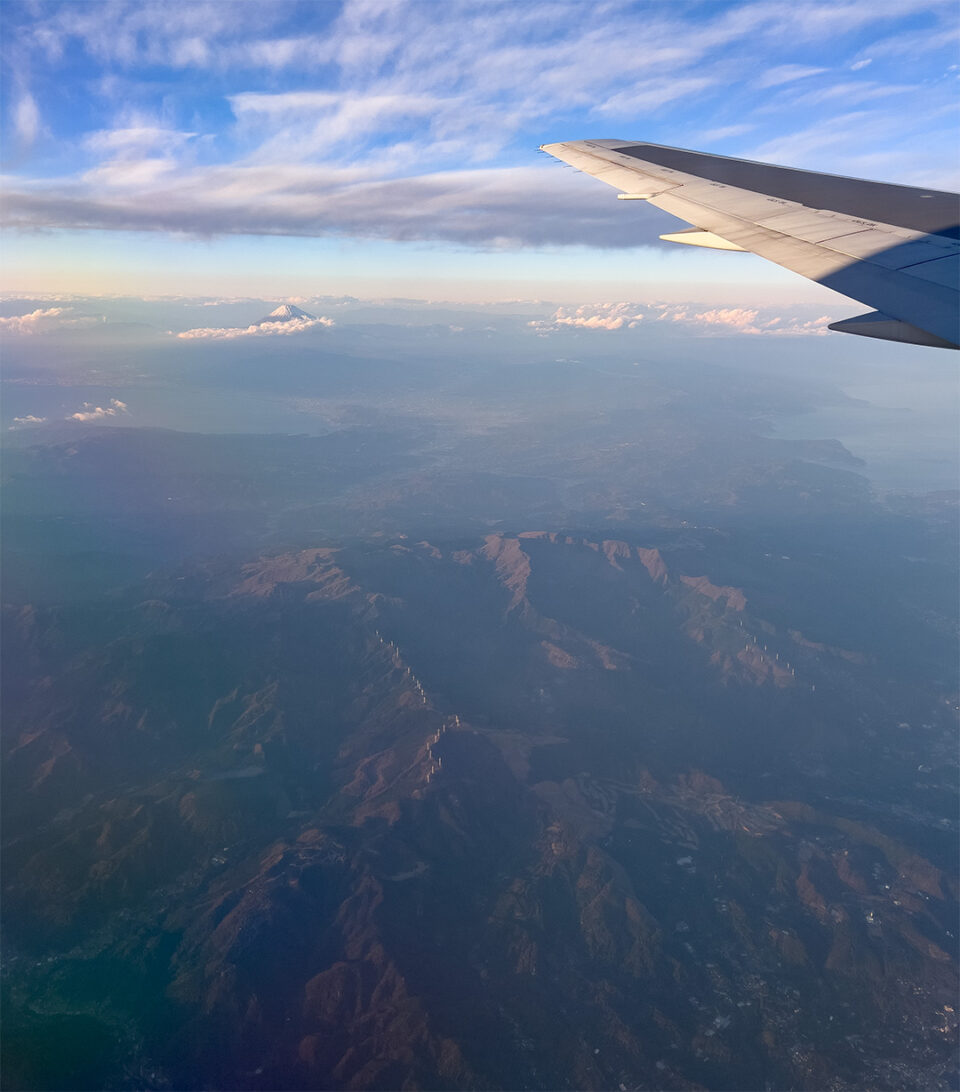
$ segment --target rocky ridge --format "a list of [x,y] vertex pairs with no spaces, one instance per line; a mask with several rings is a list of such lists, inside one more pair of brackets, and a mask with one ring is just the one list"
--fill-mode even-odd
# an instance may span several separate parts
[[[21,732],[6,757],[5,903],[18,957],[7,977],[7,1004],[24,1013],[42,992],[53,1011],[97,1021],[127,1045],[110,1078],[155,1087],[602,1087],[856,1087],[866,1072],[876,1087],[896,1087],[906,1064],[916,1086],[947,1087],[954,979],[946,927],[957,886],[937,863],[868,823],[791,799],[753,797],[658,745],[645,757],[634,726],[583,722],[584,710],[623,706],[623,684],[645,710],[647,731],[699,732],[678,691],[666,712],[663,665],[685,647],[713,703],[731,686],[758,687],[713,660],[725,644],[784,639],[767,621],[752,618],[742,591],[678,573],[651,547],[539,533],[489,537],[479,546],[391,543],[359,550],[310,549],[237,564],[215,563],[152,580],[139,598],[99,622],[114,634],[98,655],[84,645],[84,624],[48,610],[18,613],[30,669]],[[439,651],[458,627],[475,669],[499,663],[493,632],[517,674],[502,679],[522,723],[499,722],[496,703],[456,675],[466,658],[455,646],[449,672]],[[84,680],[87,695],[76,717],[61,697]],[[560,579],[590,589],[582,604],[557,594]],[[96,967],[118,975],[105,1006]],[[800,645],[811,671],[832,653]],[[452,593],[449,622],[428,589]],[[563,697],[570,676],[588,703]],[[618,602],[621,620],[595,609]],[[189,686],[172,686],[190,664]]]

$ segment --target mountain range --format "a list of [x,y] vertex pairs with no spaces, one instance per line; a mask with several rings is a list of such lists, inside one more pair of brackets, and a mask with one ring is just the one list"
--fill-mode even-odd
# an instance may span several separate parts
[[[951,1087],[957,891],[950,864],[952,837],[936,820],[942,770],[930,768],[923,791],[891,786],[891,772],[930,757],[930,733],[888,728],[862,746],[836,729],[859,715],[873,725],[921,717],[922,695],[886,680],[871,654],[808,640],[797,626],[765,618],[742,588],[720,583],[653,543],[538,530],[449,543],[397,538],[187,565],[146,578],[106,604],[9,608],[6,628],[20,651],[7,700],[4,761],[5,1073],[11,1088],[54,1087],[68,1069],[75,1087],[223,1088],[829,1088]],[[892,791],[911,801],[912,817],[876,807]]]

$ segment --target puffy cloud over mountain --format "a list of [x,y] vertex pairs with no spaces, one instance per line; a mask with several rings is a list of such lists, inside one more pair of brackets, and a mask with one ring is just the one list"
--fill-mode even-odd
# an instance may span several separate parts
[[311,329],[331,327],[335,321],[326,317],[317,317],[290,303],[286,303],[279,306],[267,316],[246,327],[218,328],[194,328],[175,334],[178,338],[190,340],[218,340],[253,337],[263,337],[298,334]]

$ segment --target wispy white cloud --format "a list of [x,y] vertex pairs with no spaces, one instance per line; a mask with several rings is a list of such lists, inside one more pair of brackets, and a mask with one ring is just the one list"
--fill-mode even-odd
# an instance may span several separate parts
[[260,141],[254,155],[257,161],[277,161],[295,162],[314,158],[340,143],[350,144],[352,156],[364,137],[379,131],[389,131],[401,123],[426,123],[436,132],[442,132],[442,115],[456,113],[458,103],[455,98],[406,92],[296,91],[279,93],[242,93],[229,97],[231,108],[247,133]]
[[56,7],[43,18],[35,19],[29,30],[29,37],[50,61],[58,61],[71,41],[79,42],[90,56],[102,63],[111,63],[130,68],[146,64],[184,68],[193,67],[216,67],[233,62],[235,57],[224,57],[218,46],[226,46],[234,55],[236,45],[245,39],[266,35],[281,13],[269,11],[274,5],[203,2],[175,5],[148,0],[124,2],[109,4],[64,4]]
[[13,424],[10,428],[17,427],[28,427],[34,425],[41,424],[47,421],[46,417],[29,414],[27,415],[13,418]]
[[644,80],[629,89],[617,92],[595,107],[596,112],[603,115],[635,118],[640,112],[648,112],[700,92],[721,82],[722,77],[717,74],[710,76],[690,76],[682,78],[664,78],[653,80]]
[[[790,10],[788,35],[782,0],[751,0],[737,5],[573,4],[561,0],[349,0],[341,5],[229,4],[202,1],[172,5],[153,1],[42,5],[24,22],[19,46],[37,64],[56,65],[68,48],[84,53],[101,70],[88,83],[105,116],[77,143],[84,157],[53,178],[47,165],[33,178],[20,177],[8,189],[7,219],[22,227],[167,231],[209,236],[220,232],[442,239],[469,244],[621,242],[624,211],[558,173],[532,172],[509,164],[528,163],[536,143],[598,127],[652,127],[649,139],[685,143],[698,133],[711,142],[725,141],[756,128],[760,147],[788,147],[774,156],[814,168],[838,169],[819,156],[842,156],[840,140],[830,128],[851,116],[850,104],[881,101],[887,85],[879,68],[874,84],[849,85],[849,74],[906,38],[908,52],[926,50],[952,19],[950,0],[808,0]],[[916,116],[861,112],[862,124],[845,127],[848,153],[863,151],[877,130],[887,146],[902,148]],[[817,58],[845,34],[849,58],[865,40],[865,56],[847,65],[848,84],[820,87],[826,71]],[[809,90],[809,131],[793,134],[796,86]],[[903,22],[919,12],[931,28],[908,33]],[[758,74],[745,56],[770,56],[770,65]],[[159,66],[164,79],[139,80],[139,72]],[[38,131],[25,106],[22,131]]]
[[706,130],[701,135],[701,139],[705,142],[719,142],[727,140],[733,137],[739,136],[751,131],[756,127],[754,123],[748,123],[738,123]]
[[827,69],[820,67],[796,64],[786,64],[770,68],[755,80],[755,86],[760,89],[776,87],[781,85],[824,73]]
[[954,59],[960,44],[960,23],[956,18],[956,11],[954,6],[950,18],[915,30],[901,30],[896,33],[877,38],[863,50],[860,60],[867,59],[876,62],[892,58],[898,60],[927,58],[932,54],[941,53]]
[[84,402],[81,410],[69,415],[67,419],[82,422],[94,422],[119,416],[128,413],[128,404],[115,398],[111,398],[107,406],[99,406],[89,402]]
[[[319,30],[301,17],[294,22],[290,5],[200,2],[177,6],[150,0],[118,1],[108,5],[63,4],[35,19],[29,30],[30,42],[52,62],[59,59],[70,40],[79,42],[93,58],[127,68],[148,64],[219,71],[241,67],[276,71],[334,64],[351,76],[388,67],[401,72],[444,59],[439,47],[449,48],[454,66],[473,55],[479,66],[486,46],[508,42],[520,56],[544,41],[535,32],[572,23],[587,50],[610,31],[614,45],[626,29],[634,33],[624,45],[636,54],[637,32],[647,29],[650,44],[685,59],[741,39],[783,40],[785,15],[780,0],[757,0],[730,8],[718,8],[715,16],[692,22],[666,4],[633,11],[626,5],[588,6],[578,18],[569,4],[546,1],[524,5],[494,0],[484,3],[420,4],[406,0],[347,0],[335,17]],[[790,12],[790,33],[798,40],[817,41],[918,11],[950,8],[940,0],[875,0],[870,4],[809,0]],[[554,33],[545,43],[544,56],[559,52],[565,61],[569,43]]]
[[840,101],[845,108],[873,100],[917,90],[915,86],[889,83],[880,83],[868,81],[845,81],[806,92],[794,100],[796,104],[815,105],[834,100]]
[[883,134],[882,119],[872,117],[867,111],[851,111],[837,115],[826,121],[820,121],[792,131],[788,130],[752,150],[750,158],[792,162],[800,165],[806,160],[812,160],[828,151],[833,151],[839,147],[850,147],[850,132],[871,132],[881,139]]
[[105,188],[118,190],[141,191],[146,188],[159,185],[173,179],[178,169],[178,163],[172,158],[149,157],[140,159],[124,158],[106,162],[84,173],[81,180],[96,192]]
[[768,23],[765,28],[768,35],[781,38],[786,31],[795,42],[831,41],[842,35],[868,28],[882,28],[885,22],[892,28],[891,38],[901,32],[895,25],[897,21],[916,13],[926,16],[939,12],[949,19],[955,10],[952,0],[872,0],[869,4],[857,0],[837,0],[833,2],[818,0],[794,6],[790,12],[789,23],[784,23],[783,8],[779,0],[766,0],[755,7],[767,10],[775,19],[775,28]]
[[13,107],[13,120],[16,133],[21,142],[26,145],[32,145],[36,140],[41,130],[41,119],[38,105],[34,97],[30,92],[24,91],[18,97]]
[[160,151],[170,153],[180,148],[189,141],[197,137],[197,133],[180,131],[156,125],[140,124],[96,131],[89,134],[85,139],[86,146],[92,150],[112,153],[139,154]]
[[334,325],[334,320],[326,317],[319,317],[314,319],[293,319],[275,322],[264,322],[243,328],[196,328],[176,333],[176,337],[189,340],[225,340],[249,337],[287,336],[313,329],[330,327]]

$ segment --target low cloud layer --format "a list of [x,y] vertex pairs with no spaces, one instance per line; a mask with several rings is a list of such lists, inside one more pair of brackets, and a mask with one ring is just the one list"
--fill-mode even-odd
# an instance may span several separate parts
[[617,330],[624,327],[633,328],[643,321],[645,315],[638,305],[624,302],[593,305],[586,305],[573,309],[559,307],[550,320],[536,320],[529,323],[530,326],[541,331],[555,330],[565,327],[574,327],[592,330]]
[[802,321],[776,316],[761,318],[759,310],[740,308],[718,308],[687,315],[682,319],[672,321],[683,321],[697,325],[723,329],[739,334],[785,336],[825,335],[828,331],[827,327],[834,319],[830,316],[820,316],[814,320]]
[[80,410],[70,415],[67,419],[82,422],[94,422],[111,418],[128,413],[128,404],[116,398],[111,398],[107,406],[98,406],[89,402],[85,402]]
[[544,335],[568,328],[576,328],[590,331],[611,332],[637,328],[645,321],[680,325],[695,333],[715,335],[816,336],[826,334],[828,325],[835,318],[825,315],[808,320],[791,315],[777,314],[769,310],[738,307],[704,309],[696,304],[643,304],[627,302],[609,302],[572,308],[558,308],[550,319],[529,321],[529,326]]
[[101,317],[75,314],[71,308],[54,307],[43,309],[37,309],[31,312],[16,316],[0,317],[0,333],[19,335],[33,335],[53,332],[65,328],[78,328],[98,325],[103,321]]
[[273,322],[264,322],[243,328],[197,328],[179,332],[175,336],[182,339],[195,340],[219,340],[252,337],[264,337],[297,334],[311,329],[332,327],[335,320],[324,317],[310,319],[295,319]]

